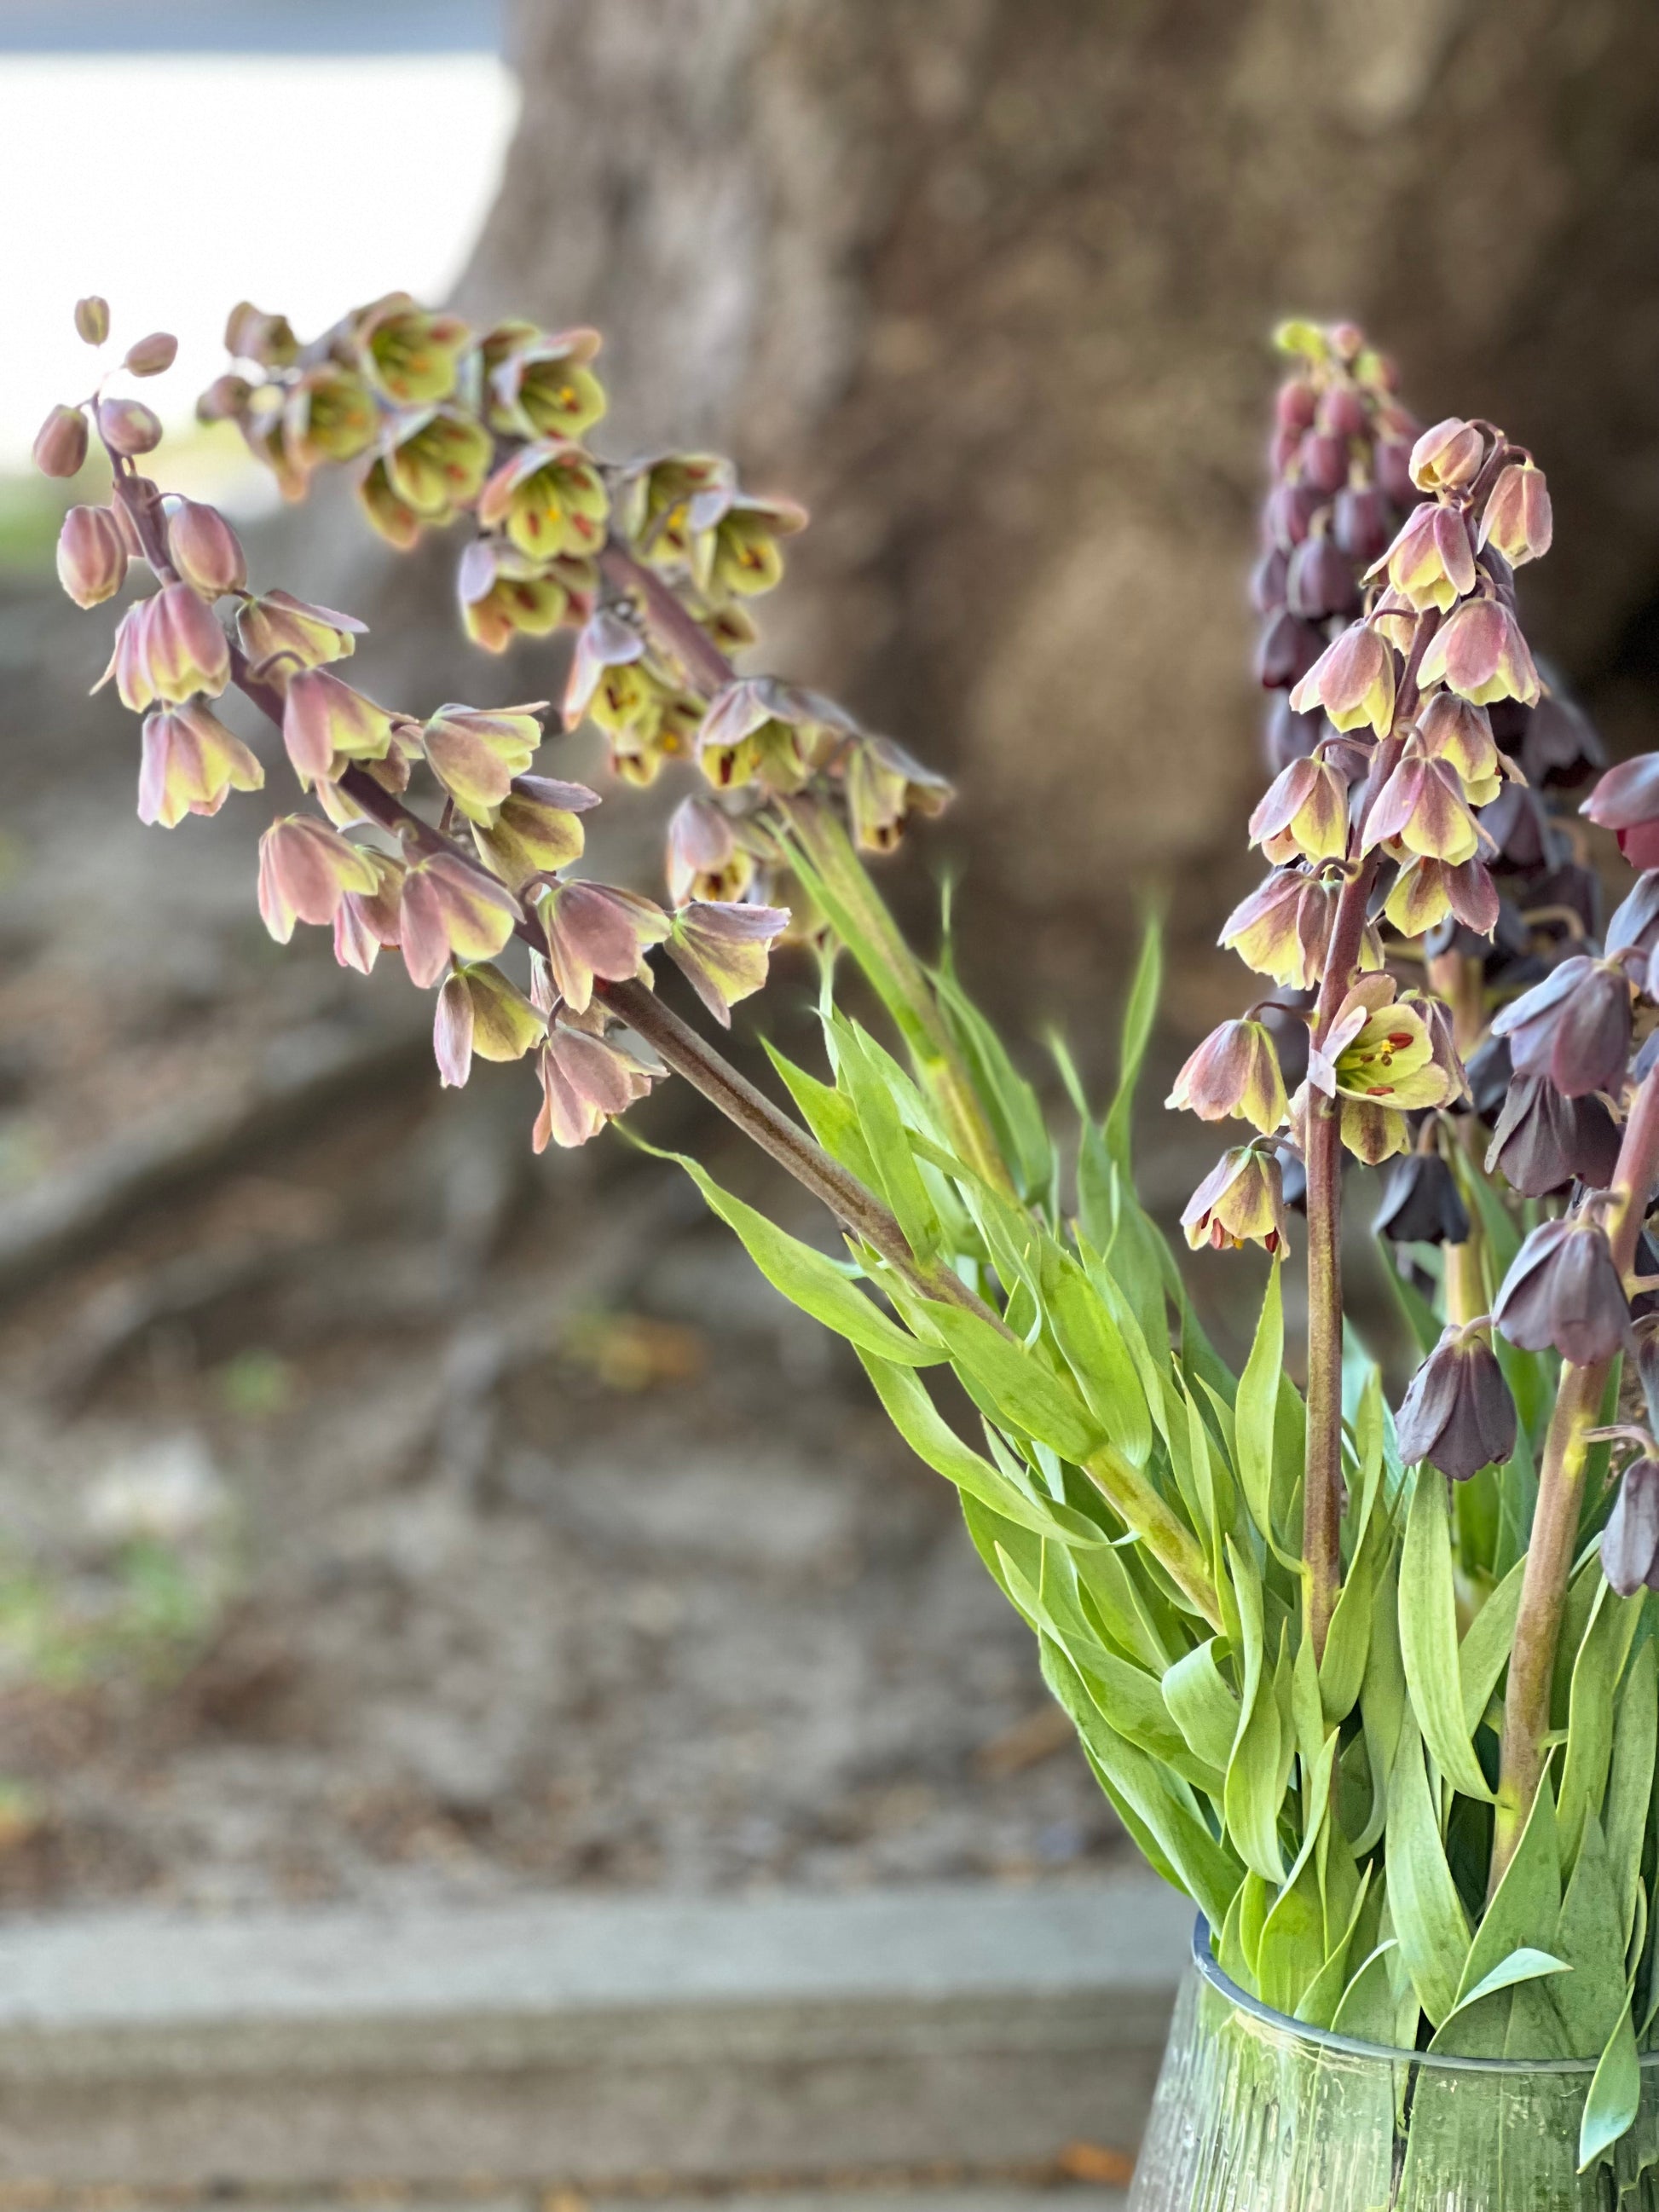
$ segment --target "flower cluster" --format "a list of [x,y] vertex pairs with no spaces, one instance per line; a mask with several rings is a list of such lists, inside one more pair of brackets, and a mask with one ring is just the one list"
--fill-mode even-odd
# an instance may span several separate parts
[[[679,872],[675,908],[574,875],[594,792],[536,773],[545,702],[484,711],[451,702],[422,719],[383,704],[341,674],[364,629],[360,621],[276,588],[252,591],[237,533],[215,507],[162,492],[135,464],[161,435],[149,409],[107,392],[107,376],[82,406],[55,408],[36,442],[40,465],[59,477],[78,472],[94,433],[106,448],[114,479],[110,505],[71,507],[59,537],[58,572],[69,597],[85,608],[112,599],[141,565],[156,586],[119,615],[105,678],[143,722],[138,812],[166,828],[265,784],[260,758],[221,718],[218,702],[238,688],[276,724],[296,784],[319,810],[281,815],[259,839],[257,902],[268,931],[284,944],[301,923],[331,928],[337,961],[367,974],[384,951],[398,951],[414,984],[437,992],[434,1048],[444,1084],[464,1084],[473,1060],[537,1059],[543,1097],[533,1141],[578,1146],[647,1091],[660,1071],[605,1002],[607,987],[652,981],[648,952],[659,945],[722,1024],[733,1004],[759,988],[788,914],[750,896],[755,879],[720,864],[705,837],[705,866]],[[505,533],[501,555],[560,527],[554,561],[598,550],[609,497],[569,442],[604,404],[586,364],[598,341],[547,341],[520,325],[478,343],[453,319],[427,314],[399,295],[362,313],[303,354],[283,321],[240,307],[230,319],[232,349],[266,376],[221,380],[211,407],[232,415],[290,489],[325,461],[363,458],[362,495],[371,512],[434,523],[484,497]],[[158,335],[128,350],[120,368],[146,376],[170,365],[173,341]],[[513,477],[487,474],[495,434],[523,437]],[[106,338],[107,307],[92,299],[76,311],[89,344]],[[515,938],[527,947],[522,985],[498,964]],[[406,803],[417,775],[439,811],[435,824]],[[526,452],[542,454],[539,492],[520,465]]]

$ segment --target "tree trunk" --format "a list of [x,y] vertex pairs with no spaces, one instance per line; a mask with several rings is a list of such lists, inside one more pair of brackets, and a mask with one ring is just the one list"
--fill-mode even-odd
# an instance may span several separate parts
[[[823,685],[962,781],[953,833],[971,859],[970,930],[999,967],[998,997],[1068,1014],[1086,1053],[1137,891],[1165,891],[1178,944],[1195,950],[1251,875],[1241,820],[1261,781],[1245,592],[1278,315],[1357,316],[1401,361],[1404,396],[1427,421],[1452,410],[1491,416],[1534,447],[1555,489],[1558,551],[1526,583],[1534,633],[1617,724],[1643,696],[1659,556],[1659,14],[1643,0],[520,0],[524,114],[499,199],[463,288],[464,306],[605,329],[614,450],[711,443],[734,452],[751,483],[799,493],[817,509],[756,660]],[[1238,994],[1227,963],[1178,962],[1177,1018],[1206,1021]]]

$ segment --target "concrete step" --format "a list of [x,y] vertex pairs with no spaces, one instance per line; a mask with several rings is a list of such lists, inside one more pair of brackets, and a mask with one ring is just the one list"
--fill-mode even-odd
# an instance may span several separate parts
[[[988,1886],[708,1901],[556,1898],[510,1905],[381,1912],[347,1908],[210,1918],[138,1909],[0,1926],[0,2182],[157,2189],[323,2190],[379,2184],[489,2196],[492,2187],[653,2184],[659,2203],[675,2184],[949,2168],[961,2173],[1050,2171],[1068,2143],[1131,2153],[1139,2139],[1190,1929],[1191,1906],[1139,1872],[1085,1886],[1019,1889]],[[915,2202],[977,2203],[944,2186]]]

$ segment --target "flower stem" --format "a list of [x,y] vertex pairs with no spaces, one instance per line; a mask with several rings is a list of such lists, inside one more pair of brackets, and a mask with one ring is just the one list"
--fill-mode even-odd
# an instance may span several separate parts
[[[1488,1892],[1494,1893],[1518,1845],[1541,1778],[1551,1721],[1551,1693],[1563,1611],[1576,1553],[1589,1431],[1598,1421],[1613,1360],[1581,1367],[1565,1363],[1545,1445],[1508,1672],[1499,1778]],[[1614,1262],[1622,1279],[1630,1274],[1648,1201],[1659,1179],[1659,1072],[1650,1073],[1638,1089],[1626,1125],[1606,1224]]]

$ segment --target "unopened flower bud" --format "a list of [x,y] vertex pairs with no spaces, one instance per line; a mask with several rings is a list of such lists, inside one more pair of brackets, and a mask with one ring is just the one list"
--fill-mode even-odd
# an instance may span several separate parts
[[264,313],[245,301],[231,310],[223,337],[226,351],[239,358],[252,360],[269,368],[290,367],[298,356],[298,343],[286,318]]
[[1513,568],[1547,554],[1552,542],[1553,525],[1551,501],[1544,473],[1533,465],[1507,464],[1499,472],[1484,509],[1480,532],[1480,547],[1494,546]]
[[148,377],[163,373],[172,367],[177,355],[178,341],[171,333],[158,331],[137,341],[128,349],[123,365],[132,375]]
[[788,926],[790,916],[785,908],[729,902],[694,902],[677,911],[663,948],[684,975],[705,1006],[723,1027],[729,1027],[731,1006],[760,990],[766,982],[770,948]]
[[1347,474],[1347,454],[1345,439],[1316,429],[1303,436],[1297,455],[1302,482],[1326,496],[1333,495],[1346,483]]
[[1247,1241],[1259,1242],[1268,1252],[1282,1257],[1288,1251],[1279,1164],[1273,1154],[1251,1146],[1227,1152],[1200,1185],[1181,1216],[1189,1248],[1196,1249],[1206,1244],[1215,1249],[1238,1249]]
[[1378,441],[1373,461],[1379,491],[1395,508],[1410,508],[1419,497],[1410,472],[1410,447],[1404,441],[1385,438]]
[[1307,538],[1290,557],[1286,574],[1286,603],[1293,615],[1314,622],[1356,612],[1360,602],[1360,588],[1352,562],[1345,556],[1328,534],[1322,533]]
[[1468,1240],[1471,1224],[1451,1168],[1437,1152],[1416,1151],[1399,1157],[1388,1173],[1379,1208],[1372,1224],[1374,1232],[1396,1243],[1462,1243]]
[[1644,1452],[1625,1469],[1617,1498],[1601,1534],[1600,1548],[1602,1568],[1607,1583],[1620,1597],[1630,1597],[1644,1586],[1659,1591],[1659,1460]]
[[1181,1068],[1165,1103],[1169,1108],[1193,1112],[1206,1121],[1233,1117],[1247,1120],[1264,1134],[1272,1134],[1282,1126],[1288,1108],[1285,1085],[1273,1038],[1262,1022],[1246,1018],[1224,1022],[1199,1046]]
[[1281,606],[1266,623],[1255,653],[1257,678],[1265,689],[1283,690],[1297,684],[1317,661],[1322,648],[1322,633],[1313,624]]
[[1332,535],[1339,550],[1352,562],[1367,564],[1376,558],[1388,544],[1388,525],[1385,502],[1379,487],[1366,485],[1350,488],[1338,493],[1333,510]]
[[1494,1322],[1510,1341],[1528,1351],[1553,1349],[1577,1365],[1586,1366],[1610,1358],[1622,1348],[1629,1330],[1628,1304],[1604,1230],[1594,1221],[1578,1217],[1546,1221],[1529,1233],[1510,1267],[1492,1311]]
[[1509,1087],[1485,1162],[1487,1173],[1500,1173],[1513,1189],[1524,1197],[1542,1198],[1558,1193],[1576,1180],[1596,1189],[1608,1185],[1615,1170],[1620,1145],[1619,1129],[1603,1100],[1593,1094],[1570,1099],[1545,1078],[1516,1074]]
[[78,506],[69,508],[61,528],[57,550],[57,570],[64,592],[79,606],[88,609],[112,597],[124,582],[129,561],[126,547],[116,515],[106,507]]
[[1460,418],[1448,418],[1422,433],[1410,450],[1409,470],[1411,481],[1422,493],[1466,489],[1479,475],[1485,453],[1485,441],[1480,430]]
[[77,301],[74,311],[74,322],[77,335],[89,346],[99,347],[107,341],[110,325],[110,312],[107,301],[99,295],[88,295]]
[[181,577],[209,599],[243,588],[246,580],[246,558],[238,536],[225,518],[211,505],[182,499],[167,518],[167,538],[172,563]]
[[1300,712],[1321,704],[1339,732],[1369,726],[1379,737],[1388,735],[1392,724],[1395,691],[1395,657],[1392,647],[1369,624],[1355,623],[1330,645],[1291,692],[1291,704]]
[[1295,378],[1280,386],[1275,399],[1276,419],[1281,428],[1300,432],[1313,426],[1317,410],[1317,394],[1312,383],[1304,378]]
[[116,454],[132,457],[152,451],[161,441],[161,424],[153,410],[139,401],[123,398],[106,398],[99,402],[98,416],[100,436]]
[[1419,683],[1425,690],[1439,682],[1462,697],[1480,705],[1514,696],[1529,706],[1537,701],[1542,690],[1532,655],[1512,612],[1496,599],[1478,599],[1459,605],[1431,640],[1419,668]]
[[1413,1377],[1395,1425],[1401,1462],[1407,1465],[1426,1463],[1454,1480],[1468,1480],[1486,1466],[1506,1464],[1516,1449],[1518,1420],[1514,1401],[1485,1332],[1449,1328]]
[[1629,980],[1619,962],[1576,956],[1565,960],[1523,996],[1502,1009],[1492,1024],[1493,1033],[1508,1038],[1516,1073],[1547,1078],[1565,1097],[1574,1097],[1601,1091],[1617,1095],[1623,1083],[1632,1041],[1632,1007]]
[[51,477],[65,478],[76,476],[86,460],[88,434],[85,416],[77,409],[61,404],[52,409],[34,440],[33,453],[34,465],[42,473]]

